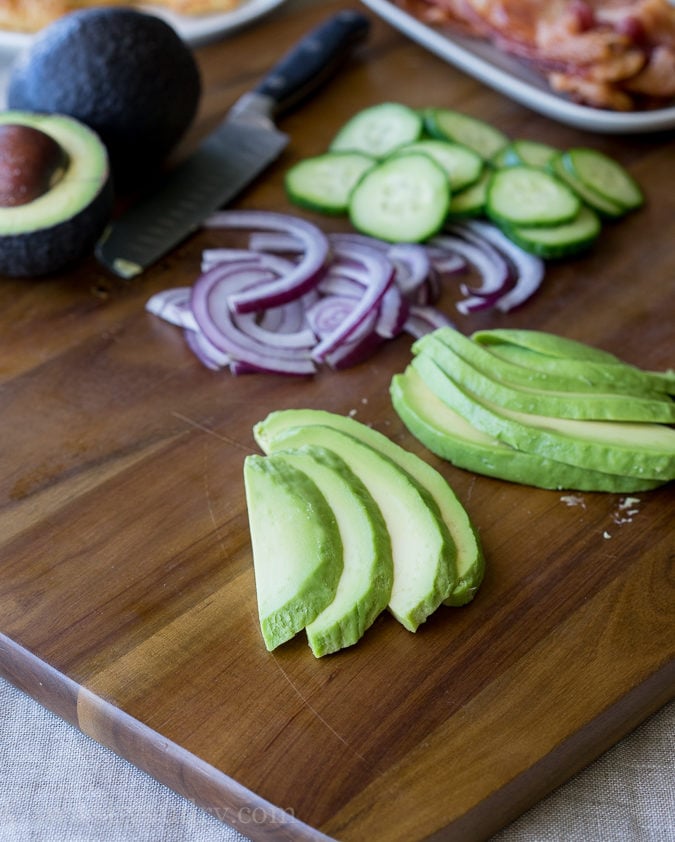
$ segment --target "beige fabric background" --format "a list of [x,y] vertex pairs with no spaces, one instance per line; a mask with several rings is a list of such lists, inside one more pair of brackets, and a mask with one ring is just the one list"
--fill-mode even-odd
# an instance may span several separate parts
[[[0,842],[196,842],[245,842],[245,838],[73,728],[0,678]],[[494,842],[675,842],[675,702],[667,706],[592,765],[491,840]]]

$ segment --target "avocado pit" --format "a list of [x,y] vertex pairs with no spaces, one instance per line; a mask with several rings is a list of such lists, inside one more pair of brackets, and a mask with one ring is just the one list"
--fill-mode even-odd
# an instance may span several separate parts
[[12,207],[26,204],[33,201],[47,192],[62,178],[68,166],[68,156],[59,143],[48,134],[34,127],[18,123],[0,124],[0,207]]
[[15,110],[0,111],[0,275],[19,278],[32,278],[56,272],[90,254],[111,216],[114,196],[107,150],[97,134],[81,122],[68,116]]

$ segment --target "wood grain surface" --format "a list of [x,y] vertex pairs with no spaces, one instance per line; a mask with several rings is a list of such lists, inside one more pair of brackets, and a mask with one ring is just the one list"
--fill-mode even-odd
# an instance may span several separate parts
[[[388,400],[388,380],[410,360],[410,339],[400,337],[359,368],[294,380],[270,376],[232,376],[203,369],[187,348],[179,331],[143,310],[151,293],[195,280],[202,249],[226,240],[222,231],[199,232],[139,279],[128,283],[108,276],[91,260],[62,275],[35,282],[0,280],[0,672],[52,710],[253,839],[474,840],[489,836],[610,746],[673,696],[673,488],[638,495],[629,519],[618,494],[563,495],[477,476],[441,462],[416,443],[398,420]],[[243,458],[256,450],[251,430],[270,410],[310,406],[355,415],[426,458],[447,477],[478,527],[488,560],[485,583],[472,605],[440,610],[413,636],[384,614],[357,647],[316,661],[301,636],[270,655],[259,633],[242,478]],[[645,368],[672,366],[675,304],[675,147],[672,136],[591,136],[538,116],[459,73],[375,19],[370,41],[322,94],[282,121],[292,140],[287,152],[238,202],[239,207],[290,210],[282,189],[283,172],[295,159],[322,151],[340,124],[357,109],[386,100],[455,107],[491,121],[508,134],[563,146],[591,145],[615,155],[645,187],[647,206],[619,223],[608,226],[591,254],[550,266],[541,293],[515,313],[455,316],[462,330],[503,326],[545,329],[597,345]],[[185,150],[306,30],[345,3],[287,5],[258,25],[198,51],[206,88],[199,120],[184,146]],[[347,230],[346,221],[305,215],[327,230]],[[453,311],[453,289],[444,290],[443,305]]]

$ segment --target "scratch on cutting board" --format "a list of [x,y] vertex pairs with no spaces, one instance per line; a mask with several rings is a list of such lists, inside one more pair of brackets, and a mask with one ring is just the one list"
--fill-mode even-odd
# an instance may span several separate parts
[[361,754],[342,736],[333,728],[330,724],[310,703],[300,691],[288,675],[276,658],[273,658],[274,662],[285,679],[308,709],[331,733],[363,762],[367,764],[367,759]]
[[192,426],[193,427],[211,435],[219,440],[231,445],[243,451],[247,454],[251,452],[251,448],[234,439],[219,433],[195,420],[188,417],[179,412],[173,411],[172,416]]

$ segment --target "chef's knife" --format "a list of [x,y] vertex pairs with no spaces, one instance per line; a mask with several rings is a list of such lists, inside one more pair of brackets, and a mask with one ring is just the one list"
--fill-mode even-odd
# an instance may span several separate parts
[[370,25],[368,19],[356,11],[346,10],[337,13],[300,40],[263,79],[258,85],[235,102],[224,121],[204,140],[193,154],[165,175],[158,188],[111,223],[96,247],[96,256],[103,265],[121,277],[130,278],[142,272],[198,228],[206,217],[234,198],[279,156],[290,139],[275,126],[274,119],[317,89],[356,45],[366,37]]

